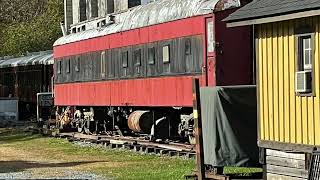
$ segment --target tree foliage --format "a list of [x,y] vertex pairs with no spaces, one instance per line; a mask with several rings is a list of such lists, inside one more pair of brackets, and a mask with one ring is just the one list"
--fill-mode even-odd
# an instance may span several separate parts
[[63,0],[0,0],[0,56],[15,55],[21,55],[30,52],[52,49],[52,46],[55,40],[61,36],[60,23],[63,19]]

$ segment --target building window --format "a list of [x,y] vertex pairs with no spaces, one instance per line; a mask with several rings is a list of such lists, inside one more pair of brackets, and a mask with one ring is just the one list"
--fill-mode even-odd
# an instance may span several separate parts
[[102,53],[101,51],[101,77],[103,77],[103,79],[106,75],[106,55],[104,50]]
[[72,29],[72,33],[76,33],[77,32],[77,28],[75,27],[73,28]]
[[170,46],[169,45],[165,45],[164,47],[163,45],[162,51],[163,59],[163,63],[170,63]]
[[127,68],[128,66],[128,51],[126,51],[122,52],[122,56],[121,54],[122,58],[122,66],[123,68]]
[[68,59],[66,63],[67,63],[66,72],[66,73],[70,73],[70,59]]
[[91,7],[91,18],[99,17],[98,16],[98,0],[91,0],[91,5],[90,3]]
[[186,39],[185,44],[185,55],[191,55],[191,40],[190,39]]
[[80,57],[78,57],[76,58],[75,71],[78,72],[80,71]]
[[137,49],[139,50],[135,50],[134,53],[134,58],[135,66],[141,66],[141,49]]
[[111,14],[114,13],[115,9],[114,11],[115,7],[115,5],[114,0],[107,0],[106,3],[107,3],[106,8],[107,6],[107,14]]
[[296,37],[296,50],[297,54],[296,59],[297,63],[296,82],[296,91],[297,95],[309,96],[313,95],[314,84],[313,77],[313,73],[314,51],[314,34],[311,28],[303,28],[298,31]]
[[80,13],[79,11],[80,22],[87,20],[86,9],[87,11],[87,1],[85,0],[80,0],[79,3],[79,7]]
[[150,65],[154,65],[155,63],[155,49],[156,48],[152,47],[148,49],[148,64]]
[[141,0],[131,0],[129,1],[128,2],[128,8],[131,8],[136,6],[141,5]]
[[57,66],[57,73],[60,74],[61,74],[62,68],[62,61],[60,61],[62,60],[58,61]]
[[312,56],[311,39],[311,35],[306,35],[308,36],[303,36],[299,37],[299,47],[301,52],[299,56],[301,56],[300,59],[301,64],[302,62],[303,70],[311,70],[312,68]]

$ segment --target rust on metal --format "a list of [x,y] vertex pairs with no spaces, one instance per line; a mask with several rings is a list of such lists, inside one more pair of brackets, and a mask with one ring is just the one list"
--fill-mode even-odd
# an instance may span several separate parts
[[149,111],[135,111],[131,113],[128,118],[128,126],[133,132],[144,133],[150,133],[151,129],[153,125],[153,113]]
[[129,116],[128,121],[128,125],[131,130],[135,132],[142,132],[142,130],[139,124],[140,123],[140,119],[143,115],[144,114],[148,112],[149,111],[136,111],[132,112]]

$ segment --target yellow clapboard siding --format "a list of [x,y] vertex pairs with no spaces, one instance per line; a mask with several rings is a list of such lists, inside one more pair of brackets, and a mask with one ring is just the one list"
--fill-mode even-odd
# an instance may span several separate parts
[[297,139],[296,143],[301,144],[303,143],[303,136],[302,123],[302,119],[301,114],[302,116],[301,109],[301,97],[296,97],[296,120],[297,118],[296,125],[297,129],[296,131],[297,135]]
[[269,123],[268,106],[268,93],[267,95],[268,89],[268,79],[267,56],[267,40],[266,27],[265,25],[261,25],[262,27],[262,44],[263,50],[261,51],[262,53],[262,60],[260,61],[262,65],[264,70],[263,69],[262,83],[264,84],[263,87],[263,97],[261,97],[263,100],[263,105],[264,111],[263,109],[264,123],[264,131],[265,133],[264,140],[270,140],[269,131],[270,133],[269,127]]
[[301,111],[302,121],[303,137],[303,144],[308,144],[308,124],[307,120],[308,116],[307,101],[307,98],[305,97],[300,98],[302,99],[302,111],[301,109],[302,113]]
[[289,87],[290,95],[289,93],[290,101],[290,136],[291,142],[296,143],[296,118],[295,113],[296,102],[295,93],[295,74],[296,70],[295,55],[295,45],[294,26],[294,22],[290,20],[289,25],[289,70]]
[[284,142],[290,142],[290,103],[288,94],[289,90],[289,85],[287,82],[289,79],[289,39],[289,30],[288,23],[286,22],[284,23],[283,24],[284,43],[284,55],[283,59],[284,63],[284,82],[283,80],[284,88],[284,92],[286,93],[284,96],[284,112],[283,110],[284,116],[284,124],[285,138]]
[[284,90],[284,69],[283,56],[284,52],[283,43],[283,27],[282,23],[278,23],[278,58],[279,68],[278,72],[279,82],[279,135],[279,141],[284,142],[284,112],[283,114],[284,108],[284,95],[285,97]]
[[[258,58],[259,62],[258,69],[259,103],[260,121],[260,139],[267,140],[312,145],[320,145],[320,98],[319,94],[320,86],[320,65],[319,61],[320,55],[320,16],[312,17],[274,23],[269,23],[261,25],[257,28],[258,44]],[[311,25],[315,30],[313,73],[314,73],[314,82],[313,86],[314,92],[314,96],[300,96],[295,93],[295,75],[297,70],[296,43],[295,29],[303,26],[306,24]]]
[[269,128],[270,132],[269,131],[270,139],[271,140],[275,140],[274,137],[274,110],[273,105],[274,107],[273,94],[273,58],[272,60],[273,56],[272,48],[273,44],[272,39],[272,24],[268,24],[267,27],[267,67],[268,73],[267,71],[268,77],[268,94],[268,107],[269,111],[268,112]]
[[[315,42],[315,59],[314,66],[315,70],[314,74],[315,80],[315,89],[314,108],[314,130],[315,132],[319,132],[320,128],[320,124],[319,109],[320,109],[319,104],[320,106],[319,91],[320,86],[319,84],[320,80],[319,77],[320,73],[319,68],[320,68],[319,59],[319,54],[320,42],[319,37],[320,39],[319,32],[320,28],[319,17],[315,17],[313,18],[315,29],[316,27]],[[315,134],[315,145],[320,145],[320,135]]]
[[272,66],[273,71],[272,75],[273,87],[273,109],[274,115],[273,113],[274,125],[274,139],[275,141],[279,141],[279,116],[278,112],[279,108],[279,104],[278,103],[279,99],[278,92],[279,94],[278,79],[278,70],[279,72],[278,65],[278,44],[277,23],[273,23],[272,30],[272,58],[273,68]]
[[[303,121],[302,116],[301,110],[302,104],[301,106],[302,100],[303,99],[299,96],[297,96],[295,97],[296,101],[296,109],[295,107],[296,116],[295,114],[296,120],[296,143],[301,144],[303,143],[303,136],[302,121]],[[298,28],[303,22],[300,18],[295,24],[295,28]],[[295,55],[296,57],[296,54]]]
[[[308,126],[308,142],[307,144],[313,145],[315,144],[315,140],[314,123],[314,108],[313,110],[314,104],[313,106],[314,100],[314,96],[313,98],[312,96],[307,98],[307,104],[308,114],[307,118]],[[308,18],[307,20],[306,18],[306,24],[308,24],[310,26],[314,26],[312,18]]]
[[[260,124],[259,130],[260,128],[260,139],[265,139],[264,119],[263,113],[264,109],[263,104],[264,106],[263,93],[264,85],[263,81],[258,81],[259,90],[258,95],[259,101],[257,102],[261,103],[259,105],[259,111],[257,112],[261,113],[258,115],[260,121],[259,126]],[[261,79],[259,78],[263,77],[263,70],[264,72],[263,66],[263,62],[261,61],[263,58],[263,53],[262,49],[263,49],[262,45],[263,45],[261,41],[258,41],[256,45],[258,49],[258,70],[259,68],[258,74],[258,78],[256,79]],[[262,37],[262,35],[261,26],[257,26],[258,30],[258,37]]]

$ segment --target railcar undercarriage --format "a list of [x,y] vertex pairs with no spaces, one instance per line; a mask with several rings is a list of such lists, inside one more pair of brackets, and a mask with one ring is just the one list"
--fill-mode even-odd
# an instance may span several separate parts
[[194,122],[192,113],[192,108],[171,107],[165,108],[155,108],[141,107],[137,108],[131,107],[76,107],[68,106],[66,107],[57,107],[56,112],[56,127],[63,131],[75,131],[87,134],[102,134],[122,136],[133,136],[135,137],[142,136],[152,141],[159,141],[172,140],[182,142],[187,142],[194,145]]

